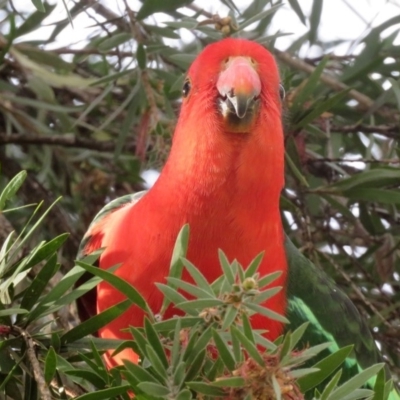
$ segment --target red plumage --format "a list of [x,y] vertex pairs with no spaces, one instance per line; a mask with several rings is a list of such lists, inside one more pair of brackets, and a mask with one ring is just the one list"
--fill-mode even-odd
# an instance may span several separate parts
[[[191,87],[190,93],[184,98],[169,158],[155,186],[136,203],[126,205],[110,213],[92,226],[86,235],[88,240],[83,253],[88,254],[101,247],[105,248],[100,259],[100,267],[106,269],[122,263],[116,274],[136,287],[149,303],[154,312],[159,312],[163,295],[155,288],[154,282],[166,282],[173,246],[179,231],[184,224],[189,223],[191,231],[187,258],[197,266],[210,282],[220,275],[218,249],[222,249],[230,260],[236,259],[245,267],[260,251],[266,251],[259,272],[263,275],[279,270],[284,272],[273,285],[286,286],[286,264],[283,233],[279,209],[279,198],[284,182],[284,150],[279,93],[279,76],[276,64],[270,53],[257,43],[244,40],[229,38],[208,46],[195,60],[187,74]],[[233,82],[235,92],[249,93],[258,78],[261,84],[256,98],[251,99],[253,107],[250,118],[238,119],[227,118],[221,110],[221,94],[218,88],[222,74],[228,75],[227,82]],[[130,338],[129,334],[120,331],[130,325],[139,326],[143,325],[143,311],[133,308],[100,330],[99,336],[109,338]],[[125,298],[107,283],[101,283],[97,290],[97,311],[100,312]],[[268,339],[275,339],[282,331],[282,324],[257,315],[251,321],[254,328],[268,329]],[[270,309],[283,314],[286,305],[284,289],[266,303]],[[135,361],[135,355],[130,350],[120,353],[114,360],[108,359],[110,366],[121,362],[122,357]],[[250,65],[240,70],[228,61],[241,56]],[[167,311],[166,318],[177,312],[172,309]],[[247,79],[247,72],[253,76]]]

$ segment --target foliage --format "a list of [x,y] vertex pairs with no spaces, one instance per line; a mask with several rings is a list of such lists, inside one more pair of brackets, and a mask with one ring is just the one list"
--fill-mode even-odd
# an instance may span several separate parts
[[[318,368],[297,368],[331,344],[327,343],[299,351],[295,348],[306,328],[306,324],[272,343],[251,328],[249,319],[256,311],[270,318],[285,322],[285,318],[258,304],[278,293],[280,288],[270,287],[280,273],[261,276],[256,272],[262,257],[258,257],[245,269],[235,261],[230,264],[223,253],[219,252],[222,276],[210,284],[197,268],[184,257],[187,249],[189,229],[186,225],[179,234],[175,247],[167,284],[156,284],[165,296],[161,315],[154,315],[144,299],[134,288],[110,272],[94,268],[91,264],[97,258],[92,256],[81,262],[53,286],[49,283],[61,265],[57,261],[57,251],[66,239],[66,234],[47,242],[41,242],[26,255],[15,258],[24,243],[43,222],[48,210],[37,217],[39,206],[33,211],[32,219],[38,219],[17,238],[12,233],[1,249],[1,287],[0,333],[3,338],[0,349],[0,390],[11,399],[44,399],[76,397],[80,400],[117,398],[129,399],[129,392],[133,391],[138,399],[168,399],[215,398],[238,399],[264,398],[303,399],[300,389],[309,394],[325,378],[332,374],[347,356],[348,352],[339,352],[318,364]],[[60,330],[51,316],[99,283],[100,276],[126,295],[127,299],[67,331]],[[147,311],[147,317],[143,328],[130,328],[134,340],[126,341],[106,340],[86,337],[122,313],[133,304]],[[383,363],[367,369],[348,382],[338,386],[339,370],[321,394],[316,391],[313,398],[332,400],[350,395],[354,398],[374,395],[372,390],[359,388],[382,369]],[[132,349],[141,357],[138,365],[126,361],[124,367],[108,371],[101,356],[105,349],[115,349],[115,353],[128,348]],[[13,195],[26,177],[24,171],[12,180],[0,197],[4,203]],[[163,320],[163,314],[172,305],[187,315]],[[85,271],[93,272],[95,277],[70,291]],[[385,397],[384,374],[380,374],[376,387],[381,399]],[[195,283],[188,283],[180,279],[184,267]],[[30,274],[34,276],[28,283],[25,278]]]
[[[324,42],[319,35],[322,1],[314,0],[310,16],[305,15],[302,2],[291,0],[281,8],[280,2],[255,0],[245,6],[231,0],[214,2],[226,5],[227,15],[214,16],[202,8],[201,3],[187,0],[143,0],[134,7],[122,0],[113,8],[107,3],[80,0],[68,5],[68,17],[54,22],[55,7],[39,0],[33,2],[36,9],[22,9],[17,2],[0,1],[0,137],[1,187],[9,188],[0,199],[0,208],[4,207],[6,198],[13,211],[0,214],[1,262],[1,302],[9,305],[0,311],[3,325],[22,329],[0,343],[1,377],[15,377],[0,384],[15,392],[18,385],[25,386],[24,399],[35,398],[37,377],[31,374],[30,349],[34,348],[44,366],[44,382],[68,382],[79,388],[97,387],[96,396],[106,398],[118,395],[126,383],[124,375],[106,373],[97,354],[107,346],[100,339],[83,339],[93,327],[80,325],[82,330],[65,332],[76,325],[77,315],[70,302],[101,279],[95,277],[77,292],[70,289],[83,271],[73,264],[80,238],[96,212],[109,200],[141,188],[140,170],[161,167],[167,156],[176,119],[184,73],[193,58],[204,45],[228,34],[258,40],[274,53],[279,63],[286,94],[286,186],[281,203],[286,232],[311,260],[334,277],[344,288],[369,322],[393,373],[398,376],[400,367],[399,228],[399,128],[400,88],[398,78],[399,46],[394,43],[400,18],[396,16],[367,31],[363,37],[355,38],[355,51],[344,56],[334,55],[338,42]],[[277,39],[287,33],[271,31],[271,23],[288,6],[308,28],[307,33],[283,50],[276,47]],[[84,15],[88,16],[83,36],[62,45],[58,40],[72,25],[78,30]],[[303,56],[312,45],[322,55],[310,59]],[[127,306],[122,304],[103,318],[110,318]],[[26,176],[21,169],[29,171],[17,197],[12,196]],[[77,367],[84,358],[89,372]],[[70,334],[71,342],[66,344],[60,338]],[[24,205],[43,202],[41,207]],[[336,375],[329,387],[334,391]],[[10,234],[14,229],[20,236]],[[221,340],[228,340],[225,332]]]

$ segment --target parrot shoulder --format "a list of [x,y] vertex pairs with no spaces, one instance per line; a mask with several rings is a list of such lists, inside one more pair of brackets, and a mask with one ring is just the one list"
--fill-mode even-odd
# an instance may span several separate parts
[[86,256],[103,247],[102,242],[103,233],[107,226],[109,219],[112,218],[115,212],[123,208],[128,206],[132,207],[143,197],[146,191],[142,191],[133,194],[129,194],[115,199],[103,207],[94,218],[90,225],[81,242],[78,250],[77,259],[80,260]]

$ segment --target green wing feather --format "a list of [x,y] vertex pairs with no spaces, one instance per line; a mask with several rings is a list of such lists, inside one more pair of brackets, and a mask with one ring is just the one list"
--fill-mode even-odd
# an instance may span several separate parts
[[[310,322],[303,337],[303,346],[313,346],[325,342],[332,342],[332,346],[318,357],[324,357],[340,348],[350,345],[354,346],[352,352],[343,365],[342,381],[346,381],[360,371],[374,364],[382,362],[381,356],[366,321],[360,314],[355,306],[345,293],[337,286],[335,282],[309,260],[300,253],[287,236],[285,244],[288,264],[288,281],[287,290],[288,304],[287,317],[290,322],[287,329],[293,330],[305,322]],[[392,400],[398,400],[400,397],[394,389],[388,399]],[[390,376],[388,369],[385,376]]]
[[[78,250],[77,259],[80,260],[89,254],[87,250],[91,242],[92,238],[91,232],[95,229],[97,224],[104,218],[124,206],[128,204],[136,203],[147,192],[144,191],[133,194],[131,194],[120,197],[112,201],[102,208],[94,218],[81,242]],[[92,289],[77,300],[78,313],[81,321],[84,321],[96,314],[97,293],[96,289]],[[85,273],[77,282],[77,286],[81,285],[91,277],[89,273]],[[95,249],[91,245],[91,252],[99,249]]]
[[128,204],[135,203],[141,199],[146,192],[147,191],[142,191],[132,194],[130,194],[119,197],[108,203],[97,213],[90,225],[80,244],[78,251],[77,258],[79,260],[86,256],[85,249],[91,238],[90,233],[93,229],[93,227],[99,223],[103,218],[111,214],[120,208]]

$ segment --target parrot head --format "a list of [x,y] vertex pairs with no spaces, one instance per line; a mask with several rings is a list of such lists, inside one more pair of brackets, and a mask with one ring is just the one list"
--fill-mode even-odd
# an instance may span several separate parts
[[182,113],[185,108],[192,109],[193,103],[199,105],[202,98],[212,106],[219,122],[225,131],[232,132],[251,132],[258,123],[262,112],[280,117],[280,82],[278,70],[273,56],[262,46],[258,43],[242,39],[228,38],[207,46],[190,67],[183,88],[183,99]]

